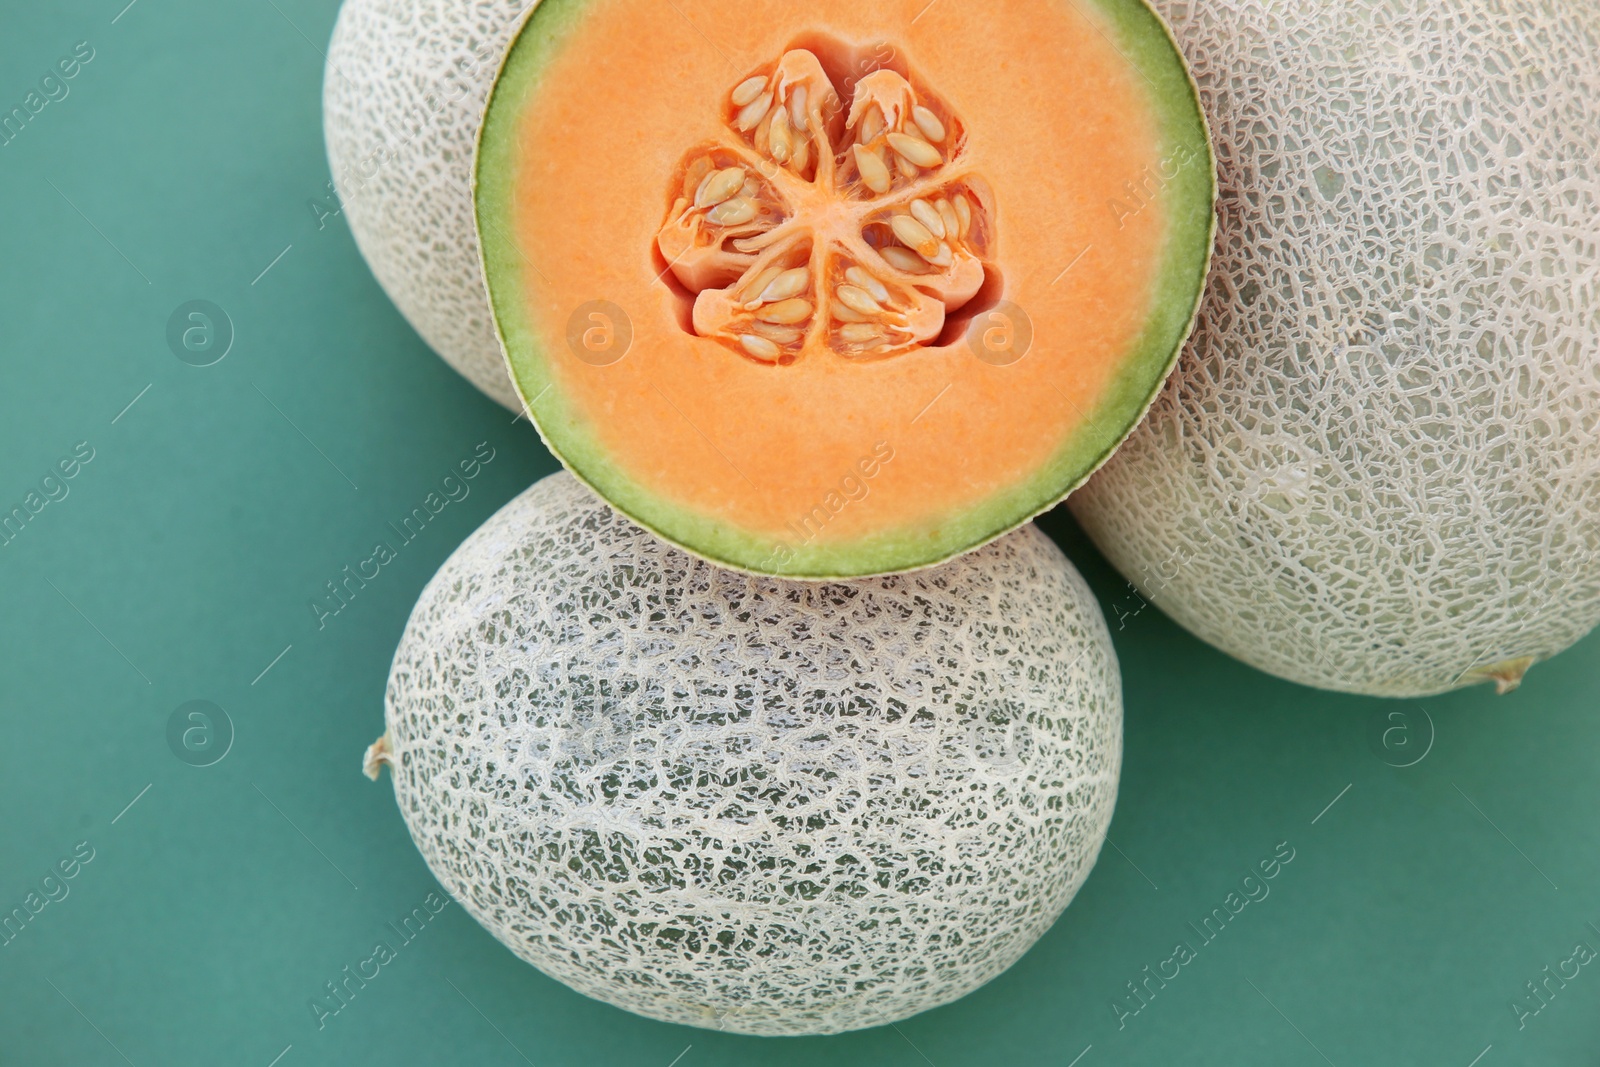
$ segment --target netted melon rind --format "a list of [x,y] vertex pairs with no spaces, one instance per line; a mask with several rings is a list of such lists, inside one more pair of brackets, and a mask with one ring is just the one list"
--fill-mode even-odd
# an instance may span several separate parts
[[619,517],[567,474],[556,474],[514,499],[461,546],[423,592],[395,656],[386,699],[395,793],[414,840],[437,878],[483,926],[537,968],[587,995],[656,1019],[752,1034],[830,1033],[891,1022],[962,996],[1010,966],[1054,921],[1092,868],[1113,810],[1121,752],[1121,687],[1114,651],[1093,594],[1049,539],[1030,526],[956,561],[904,576],[823,585],[755,578],[699,562]]
[[1078,520],[1143,595],[1201,638],[1266,671],[1309,685],[1375,695],[1418,696],[1495,678],[1521,658],[1545,659],[1575,642],[1600,620],[1600,42],[1592,3],[1408,0],[1287,4],[1241,0],[1156,0],[1192,66],[1219,150],[1221,224],[1208,292],[1191,346],[1146,421],[1071,503]]
[[472,166],[482,115],[495,75],[531,0],[344,0],[329,48],[323,95],[324,130],[330,166],[352,234],[379,283],[412,326],[440,356],[487,395],[514,411],[521,408],[504,363],[482,279],[472,200]]

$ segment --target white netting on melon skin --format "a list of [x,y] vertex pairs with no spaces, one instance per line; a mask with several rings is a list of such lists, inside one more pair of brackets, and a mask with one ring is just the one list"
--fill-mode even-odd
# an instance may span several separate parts
[[826,1033],[888,1023],[961,996],[1007,968],[1050,926],[1092,868],[1113,809],[1121,754],[1121,681],[1107,630],[1091,592],[1049,539],[1030,526],[961,559],[909,575],[835,584],[791,583],[718,569],[665,544],[611,511],[570,476],[559,473],[517,497],[461,546],[421,595],[395,657],[386,699],[396,796],[414,840],[441,883],[491,932],[534,966],[583,993],[655,1019],[754,1034]]
[[1600,8],[1590,3],[1408,0],[1287,4],[1240,0],[1155,0],[1193,67],[1217,145],[1222,193],[1216,259],[1195,337],[1147,420],[1071,504],[1101,549],[1148,598],[1197,635],[1263,670],[1309,685],[1379,695],[1425,695],[1481,680],[1483,668],[1518,657],[1555,655],[1600,621],[1600,158]]
[[472,166],[483,110],[504,53],[532,0],[344,0],[329,48],[323,98],[325,136],[331,168],[353,236],[376,278],[404,316],[438,354],[486,394],[514,411],[521,408],[504,364],[482,278],[472,201]]

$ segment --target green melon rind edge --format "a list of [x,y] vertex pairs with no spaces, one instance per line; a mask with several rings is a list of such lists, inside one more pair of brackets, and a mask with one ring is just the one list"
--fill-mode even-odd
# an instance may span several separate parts
[[1198,157],[1166,182],[1173,207],[1149,321],[1081,432],[1033,477],[958,515],[946,516],[933,526],[887,531],[851,541],[789,545],[785,555],[772,538],[737,529],[669,501],[627,475],[602,449],[548,374],[544,348],[523,301],[522,264],[527,262],[511,237],[518,126],[524,105],[537,90],[544,65],[591,0],[540,0],[531,10],[503,60],[481,124],[474,168],[474,203],[484,280],[510,377],[541,439],[565,468],[624,515],[687,552],[721,566],[781,577],[825,580],[904,572],[937,564],[1003,536],[1059,503],[1104,464],[1142,419],[1175,365],[1194,326],[1209,268],[1216,225],[1216,167],[1199,93],[1168,26],[1144,0],[1092,0],[1114,44],[1150,85],[1164,144],[1159,159],[1170,160],[1186,148]]

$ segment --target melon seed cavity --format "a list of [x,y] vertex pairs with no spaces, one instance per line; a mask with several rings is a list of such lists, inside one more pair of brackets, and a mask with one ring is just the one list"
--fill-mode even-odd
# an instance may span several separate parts
[[657,249],[691,302],[692,333],[718,341],[736,356],[781,367],[805,358],[885,359],[937,344],[949,315],[967,305],[996,273],[992,260],[994,206],[989,188],[965,158],[966,133],[958,116],[913,74],[885,67],[865,73],[845,100],[813,50],[795,48],[733,85],[717,103],[723,123],[721,136],[686,153],[669,184],[670,207],[656,238]]

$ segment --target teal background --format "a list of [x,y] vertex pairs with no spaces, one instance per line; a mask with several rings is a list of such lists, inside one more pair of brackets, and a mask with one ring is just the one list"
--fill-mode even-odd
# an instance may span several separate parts
[[[892,1026],[833,1038],[760,1040],[658,1024],[583,998],[525,966],[451,905],[320,1030],[308,1002],[437,886],[408,839],[389,787],[360,777],[361,750],[379,733],[387,664],[415,595],[452,548],[504,501],[555,466],[532,433],[437,361],[384,298],[338,216],[319,221],[311,202],[328,199],[319,106],[324,47],[337,10],[331,0],[75,0],[36,6],[9,0],[0,16],[0,112],[20,103],[56,60],[87,39],[96,56],[0,155],[0,510],[9,510],[82,440],[95,456],[0,554],[0,913],[17,906],[83,840],[95,855],[0,953],[0,1063],[8,1065],[619,1064],[653,1067],[769,1064],[1001,1065],[1594,1064],[1600,1055],[1600,966],[1585,966],[1522,1024],[1511,1004],[1581,941],[1600,950],[1599,637],[1592,636],[1500,699],[1484,688],[1420,702],[1384,702],[1316,692],[1267,678],[1201,645],[1137,599],[1059,511],[1042,521],[1089,577],[1110,618],[1126,681],[1126,761],[1111,845],[1068,913],[1015,968],[965,1000]],[[322,630],[307,603],[485,440],[495,460]],[[1152,967],[1282,841],[1296,858],[1139,1013],[1119,1020],[1111,1004]],[[176,359],[164,336],[172,310],[195,298],[221,305],[237,333],[226,359],[203,368]],[[191,699],[220,704],[236,733],[220,762],[191,767],[168,748],[167,719]]]

